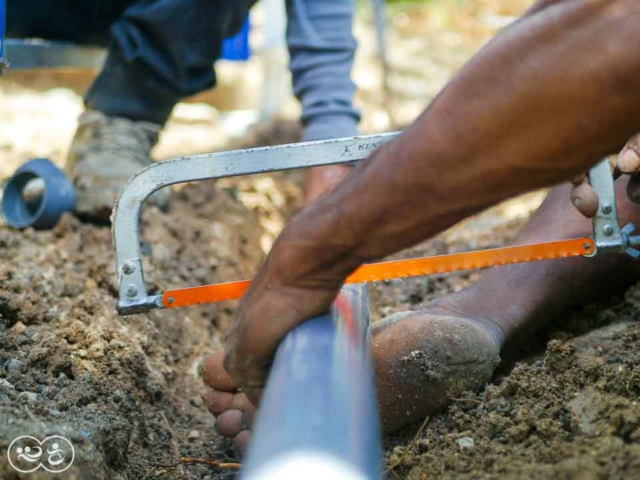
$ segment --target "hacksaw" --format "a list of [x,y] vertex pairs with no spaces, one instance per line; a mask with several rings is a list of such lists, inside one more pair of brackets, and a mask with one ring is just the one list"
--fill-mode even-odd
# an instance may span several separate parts
[[[149,295],[145,286],[139,233],[139,220],[142,203],[156,190],[174,184],[269,172],[336,164],[354,163],[364,159],[374,150],[396,137],[399,133],[383,134],[240,150],[183,157],[151,165],[132,178],[116,203],[113,219],[113,236],[116,255],[119,295],[117,307],[120,314],[126,315],[144,312],[157,308],[174,308],[221,301],[239,299],[251,284],[246,280],[171,290],[155,295]],[[635,258],[639,257],[640,236],[632,236],[634,227],[631,223],[622,228],[619,224],[613,178],[608,160],[604,159],[589,171],[589,180],[599,197],[599,208],[593,220],[593,236],[461,253],[369,264],[360,267],[347,278],[346,283],[361,283],[512,264],[571,257],[592,257],[597,254],[611,252],[626,253]]]

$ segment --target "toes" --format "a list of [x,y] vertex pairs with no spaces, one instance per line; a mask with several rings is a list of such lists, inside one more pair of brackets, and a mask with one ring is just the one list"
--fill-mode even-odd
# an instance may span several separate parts
[[207,403],[207,407],[211,413],[218,415],[223,413],[228,410],[239,410],[248,413],[253,412],[255,408],[245,394],[241,392],[237,393],[223,392],[214,390],[205,395],[205,399]]
[[239,410],[228,410],[217,417],[216,426],[218,433],[226,437],[234,437],[240,433],[243,428],[243,412]]
[[244,430],[234,437],[234,446],[237,451],[241,453],[244,453],[250,441],[251,437],[251,432],[248,430]]
[[237,390],[237,385],[233,379],[229,375],[224,368],[223,365],[224,352],[217,352],[217,353],[207,358],[204,364],[203,379],[206,384],[214,389],[222,391],[233,392]]
[[253,423],[256,413],[256,409],[249,399],[244,393],[240,393],[235,395],[230,408],[237,409],[243,412],[243,421],[245,426],[252,427]]
[[208,410],[214,415],[218,415],[230,409],[235,395],[229,392],[213,391],[205,395],[205,399]]
[[234,438],[234,447],[242,454],[247,447],[251,436],[249,429],[253,423],[257,411],[244,392],[238,392],[236,384],[227,373],[223,366],[224,353],[220,352],[206,359],[203,374],[204,382],[214,390],[204,396],[209,411],[216,416],[216,429],[219,434],[228,438]]
[[254,421],[256,414],[256,409],[252,406],[251,408],[244,411],[244,420],[245,424],[249,427],[253,427]]
[[228,392],[213,391],[206,395],[207,406],[210,412],[217,416],[216,426],[217,432],[226,437],[235,437],[242,431],[252,427],[254,419],[256,414],[256,410],[247,397],[242,393],[233,394]]
[[227,408],[240,410],[246,412],[253,410],[254,408],[252,404],[245,394],[241,392],[233,396],[232,404]]

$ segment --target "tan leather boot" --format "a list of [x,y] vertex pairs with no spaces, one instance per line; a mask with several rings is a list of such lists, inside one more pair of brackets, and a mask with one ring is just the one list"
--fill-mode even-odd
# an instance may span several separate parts
[[[131,177],[153,162],[150,156],[150,151],[157,141],[162,126],[148,122],[133,121],[125,118],[107,116],[97,111],[87,111],[80,116],[79,125],[71,145],[65,170],[72,179],[76,189],[76,212],[81,216],[107,221],[117,199],[123,188]],[[168,209],[170,189],[166,188],[155,193],[148,201],[164,210]]]

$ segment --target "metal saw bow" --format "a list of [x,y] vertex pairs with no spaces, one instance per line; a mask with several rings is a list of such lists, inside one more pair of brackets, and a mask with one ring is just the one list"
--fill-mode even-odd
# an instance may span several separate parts
[[[398,133],[383,134],[240,150],[183,157],[149,166],[131,179],[118,200],[114,210],[113,223],[113,236],[116,254],[119,295],[117,307],[120,314],[126,315],[144,312],[157,308],[174,308],[241,298],[251,281],[245,280],[170,290],[158,295],[149,295],[145,286],[139,234],[139,218],[142,205],[146,198],[158,189],[174,184],[236,176],[328,165],[353,163],[365,159],[374,150],[396,137]],[[600,253],[625,252],[637,259],[640,253],[635,247],[640,245],[640,236],[632,236],[634,226],[630,224],[621,229],[618,219],[613,178],[608,160],[604,159],[589,171],[589,180],[599,197],[599,208],[593,220],[593,235],[580,238],[411,259],[368,264],[359,268],[347,278],[346,283],[358,283],[393,279],[568,257],[591,257]]]

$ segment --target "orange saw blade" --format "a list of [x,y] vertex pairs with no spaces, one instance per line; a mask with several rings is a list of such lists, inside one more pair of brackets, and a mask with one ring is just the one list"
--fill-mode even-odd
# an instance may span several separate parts
[[[364,265],[355,271],[346,279],[345,283],[361,283],[427,275],[431,274],[476,269],[487,267],[569,257],[586,256],[593,255],[596,246],[590,237],[581,238],[543,243],[515,246],[468,252],[412,259],[384,262]],[[164,308],[172,308],[237,299],[242,297],[250,285],[250,280],[246,280],[166,291],[163,295],[162,301]]]

